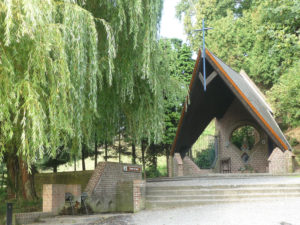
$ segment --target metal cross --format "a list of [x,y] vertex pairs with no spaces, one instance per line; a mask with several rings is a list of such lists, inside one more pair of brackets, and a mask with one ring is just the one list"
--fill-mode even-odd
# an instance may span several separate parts
[[202,40],[203,38],[203,47],[202,52],[203,56],[202,54],[203,58],[203,74],[204,78],[203,76],[204,84],[204,91],[206,91],[206,74],[205,59],[205,30],[214,29],[210,27],[206,28],[205,26],[204,19],[202,21],[202,29],[194,30],[197,31],[202,31],[203,36]]

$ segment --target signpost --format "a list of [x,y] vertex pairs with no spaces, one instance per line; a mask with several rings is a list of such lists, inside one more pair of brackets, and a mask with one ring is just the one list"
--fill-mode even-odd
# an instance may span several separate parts
[[6,220],[7,221],[6,224],[8,225],[12,225],[12,217],[13,207],[12,203],[7,203],[7,207]]
[[141,168],[136,166],[123,166],[123,172],[137,172],[137,173],[141,172]]

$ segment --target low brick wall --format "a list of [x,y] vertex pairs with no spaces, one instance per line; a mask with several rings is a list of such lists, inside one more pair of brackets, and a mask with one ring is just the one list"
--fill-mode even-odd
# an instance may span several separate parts
[[15,224],[27,224],[35,222],[39,222],[41,218],[44,218],[52,216],[53,214],[49,212],[32,212],[30,213],[16,213],[14,214],[14,218]]
[[[98,165],[87,186],[85,190],[89,195],[87,202],[94,212],[114,212],[118,211],[117,206],[117,187],[120,182],[129,182],[135,180],[142,180],[142,176],[141,172],[142,170],[141,166],[137,165],[127,164],[123,163],[107,162],[102,162],[98,164]],[[124,171],[124,166],[133,166],[131,167],[139,168],[139,172],[128,171]],[[134,188],[129,186],[123,188]]]
[[95,170],[88,170],[86,171],[80,171],[68,172],[48,173],[40,173],[35,175],[34,179],[35,185],[35,189],[37,193],[38,197],[42,197],[42,192],[43,184],[80,184],[81,186],[81,190],[84,190],[86,187],[94,171]]
[[78,184],[67,185],[61,184],[44,184],[43,187],[43,212],[50,212],[54,214],[58,214],[63,208],[65,204],[65,193],[70,193],[74,196],[73,202],[80,202],[81,200],[81,186]]
[[[175,153],[173,158],[170,157],[171,161],[169,169],[169,177],[188,176],[195,176],[207,174],[212,173],[212,170],[210,169],[204,169],[206,170],[201,169],[187,156],[184,157],[184,159],[182,159],[180,154],[179,153]],[[171,174],[170,172],[171,170]]]

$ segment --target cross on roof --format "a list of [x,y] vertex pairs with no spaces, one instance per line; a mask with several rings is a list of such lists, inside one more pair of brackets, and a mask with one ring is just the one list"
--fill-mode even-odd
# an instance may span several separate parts
[[205,25],[205,21],[203,18],[202,23],[202,28],[200,29],[194,30],[197,31],[202,31],[203,39],[203,47],[202,51],[203,61],[203,75],[204,77],[203,76],[204,82],[204,91],[206,91],[206,75],[205,60],[205,30],[214,29],[211,27],[207,27],[206,29]]

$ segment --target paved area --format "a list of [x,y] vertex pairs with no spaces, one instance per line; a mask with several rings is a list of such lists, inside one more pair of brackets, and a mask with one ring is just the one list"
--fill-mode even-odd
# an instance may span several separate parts
[[79,215],[73,216],[57,216],[49,218],[43,218],[39,221],[28,225],[127,225],[132,224],[131,221],[131,214],[94,214],[96,215],[91,215],[85,216],[87,215],[77,216]]
[[258,184],[300,184],[300,176],[255,176],[233,177],[229,176],[227,177],[225,176],[221,178],[219,177],[204,177],[187,179],[183,178],[183,180],[169,181],[153,182],[149,182],[148,181],[147,186],[185,186],[202,185],[206,186],[221,185],[240,185],[247,184],[245,185]]
[[286,201],[262,202],[231,203],[212,205],[207,205],[196,207],[190,207],[171,209],[161,211],[157,210],[149,211],[143,211],[137,214],[133,215],[132,219],[133,223],[131,224],[142,225],[168,225],[166,224],[175,225],[300,225],[300,200],[295,201],[291,200]]
[[49,225],[103,225],[300,225],[300,200],[280,200],[282,201],[262,202],[228,203],[224,204],[207,205],[195,207],[191,207],[157,210],[147,210],[134,214],[111,214],[84,216],[61,216],[52,218],[44,219],[40,222],[32,224]]
[[[228,203],[205,205],[193,207],[175,208],[156,210],[146,210],[133,214],[102,214],[86,216],[61,216],[44,219],[31,225],[96,225],[300,225],[300,200],[291,198],[264,202],[260,201],[256,202],[246,202]],[[300,177],[286,176],[287,177],[271,176],[228,177],[219,178],[217,177],[211,177],[188,179],[176,181],[150,182],[146,185],[153,186],[180,186],[185,185],[189,186],[196,185],[231,185],[254,184],[300,184]]]

